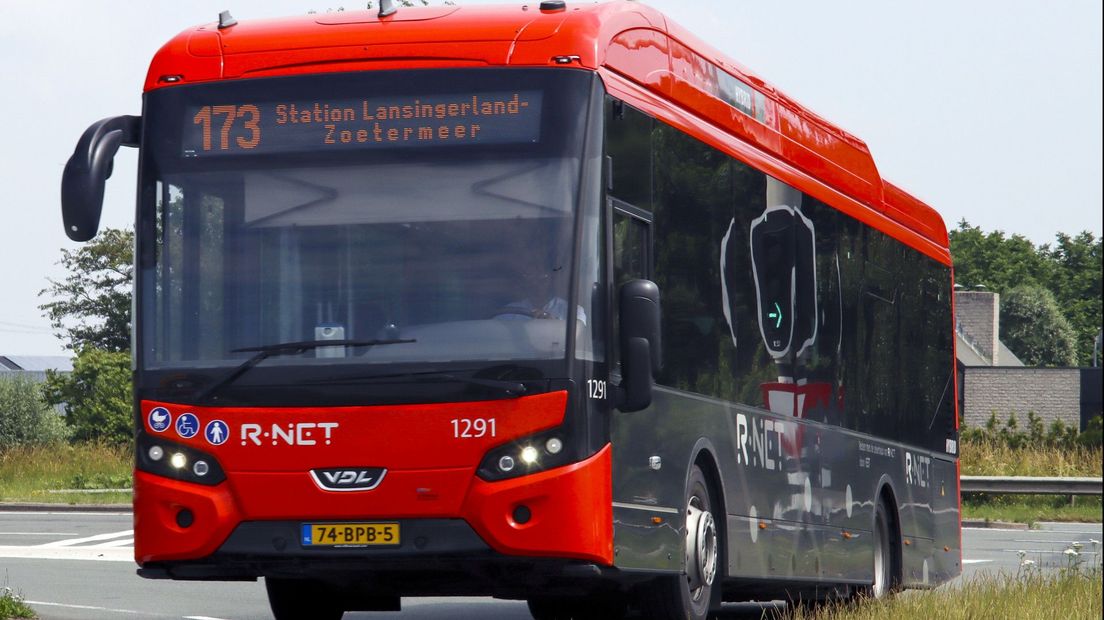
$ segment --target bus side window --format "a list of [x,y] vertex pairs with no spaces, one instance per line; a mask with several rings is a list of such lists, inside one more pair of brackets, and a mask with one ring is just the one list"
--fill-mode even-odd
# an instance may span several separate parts
[[[653,279],[651,267],[651,223],[643,217],[646,213],[614,199],[610,199],[613,209],[613,274],[614,280],[613,301],[615,309],[621,286],[626,282],[636,279]],[[619,318],[613,321],[612,369],[619,366]]]
[[645,219],[632,215],[621,208],[615,206],[613,214],[613,232],[614,278],[615,290],[619,290],[621,285],[633,279],[648,279],[650,275],[650,238],[649,224]]
[[654,279],[652,249],[653,169],[653,130],[656,122],[650,116],[620,101],[607,96],[606,105],[606,150],[608,166],[606,182],[609,195],[607,206],[612,214],[611,221],[613,287],[611,301],[613,307],[611,367],[618,368],[619,319],[616,318],[620,287],[626,282],[635,279]]
[[653,208],[652,195],[652,140],[653,118],[620,101],[608,97],[606,136],[606,151],[610,161],[608,185],[611,195],[636,207],[650,212]]

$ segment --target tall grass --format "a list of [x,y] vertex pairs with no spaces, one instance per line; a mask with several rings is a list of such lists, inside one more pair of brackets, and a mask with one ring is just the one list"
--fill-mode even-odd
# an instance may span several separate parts
[[1072,522],[1091,523],[1100,522],[1102,517],[1102,503],[1100,497],[1079,497],[1072,504],[1067,496],[1043,495],[1006,495],[972,494],[964,498],[962,504],[962,517],[965,519],[1034,524],[1041,521],[1054,522]]
[[91,442],[85,443],[14,447],[0,453],[0,501],[107,503],[130,503],[130,493],[66,494],[49,493],[50,490],[71,489],[106,489],[129,488],[132,484],[133,455],[131,447]]
[[[1101,477],[1104,453],[1100,447],[1087,447],[1073,443],[1061,446],[1021,442],[1016,448],[997,438],[977,438],[965,437],[962,442],[960,459],[961,475],[1068,477]],[[1020,495],[970,494],[963,498],[963,518],[1014,522],[1031,524],[1040,521],[1098,522],[1101,518],[1101,497],[1080,497],[1072,504],[1066,496],[1044,495]]]
[[952,584],[930,592],[908,592],[886,600],[863,600],[853,603],[830,605],[809,609],[797,607],[779,614],[778,619],[799,620],[878,620],[886,618],[933,618],[954,620],[997,619],[1036,619],[1041,618],[1099,620],[1102,615],[1102,597],[1101,574],[1098,568],[1086,574],[1076,571],[1038,572],[1012,577],[987,573],[959,584]]
[[1014,448],[1000,441],[988,440],[963,440],[960,452],[961,475],[1028,476],[1067,477],[1101,477],[1104,452],[1100,447],[1090,448],[1079,445],[1066,447],[1044,446],[1026,446]]

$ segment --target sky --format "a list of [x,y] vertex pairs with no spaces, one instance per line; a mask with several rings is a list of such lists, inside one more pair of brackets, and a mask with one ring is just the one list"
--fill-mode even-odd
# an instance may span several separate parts
[[[1037,244],[1052,242],[1056,233],[1087,230],[1100,237],[1102,223],[1102,3],[1097,0],[970,0],[883,0],[755,2],[743,0],[648,0],[650,4],[802,104],[867,142],[882,175],[935,207],[952,228],[963,218],[985,230],[1023,235]],[[61,248],[77,248],[62,231],[59,200],[61,171],[86,126],[106,116],[141,113],[141,89],[150,58],[162,44],[187,27],[215,20],[227,8],[240,20],[362,8],[365,3],[328,0],[191,0],[187,2],[102,0],[21,2],[0,0],[0,196],[0,354],[53,355],[65,353],[38,307],[44,301],[37,293],[65,273],[58,265]],[[121,149],[107,189],[101,226],[124,227],[133,223],[137,159],[134,149]],[[455,0],[455,4],[523,4],[517,0]]]

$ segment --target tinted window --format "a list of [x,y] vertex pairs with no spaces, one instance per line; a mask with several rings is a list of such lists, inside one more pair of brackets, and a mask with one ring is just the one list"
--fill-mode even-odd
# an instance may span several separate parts
[[611,160],[611,195],[627,203],[649,211],[652,206],[652,147],[651,143],[653,120],[638,110],[620,102],[610,99],[607,104],[607,154]]
[[[660,122],[654,122],[651,137],[654,278],[661,288],[665,360],[658,382],[667,386],[941,450],[953,430],[953,364],[949,269],[851,217]],[[619,275],[629,271],[630,249],[639,237],[627,220],[615,218],[615,259]],[[642,164],[640,153],[621,159]],[[637,187],[635,195],[650,195]]]
[[[340,339],[408,341],[391,346],[329,347],[272,359],[266,365],[562,359],[575,324],[589,325],[586,306],[569,304],[586,114],[595,76],[586,72],[511,70],[492,71],[444,70],[405,73],[373,72],[266,79],[162,89],[148,95],[143,171],[153,204],[144,204],[140,230],[144,367],[151,368],[234,366],[250,354],[236,349],[291,342]],[[591,205],[586,212],[589,248],[598,246],[598,207]],[[583,267],[593,290],[602,266],[593,260]],[[220,116],[222,134],[208,132],[210,111]]]

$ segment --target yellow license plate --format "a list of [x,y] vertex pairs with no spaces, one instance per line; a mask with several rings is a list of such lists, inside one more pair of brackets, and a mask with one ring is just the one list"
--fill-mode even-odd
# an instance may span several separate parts
[[312,524],[308,523],[301,526],[301,542],[303,546],[357,546],[380,545],[400,545],[400,529],[398,523],[340,523]]

